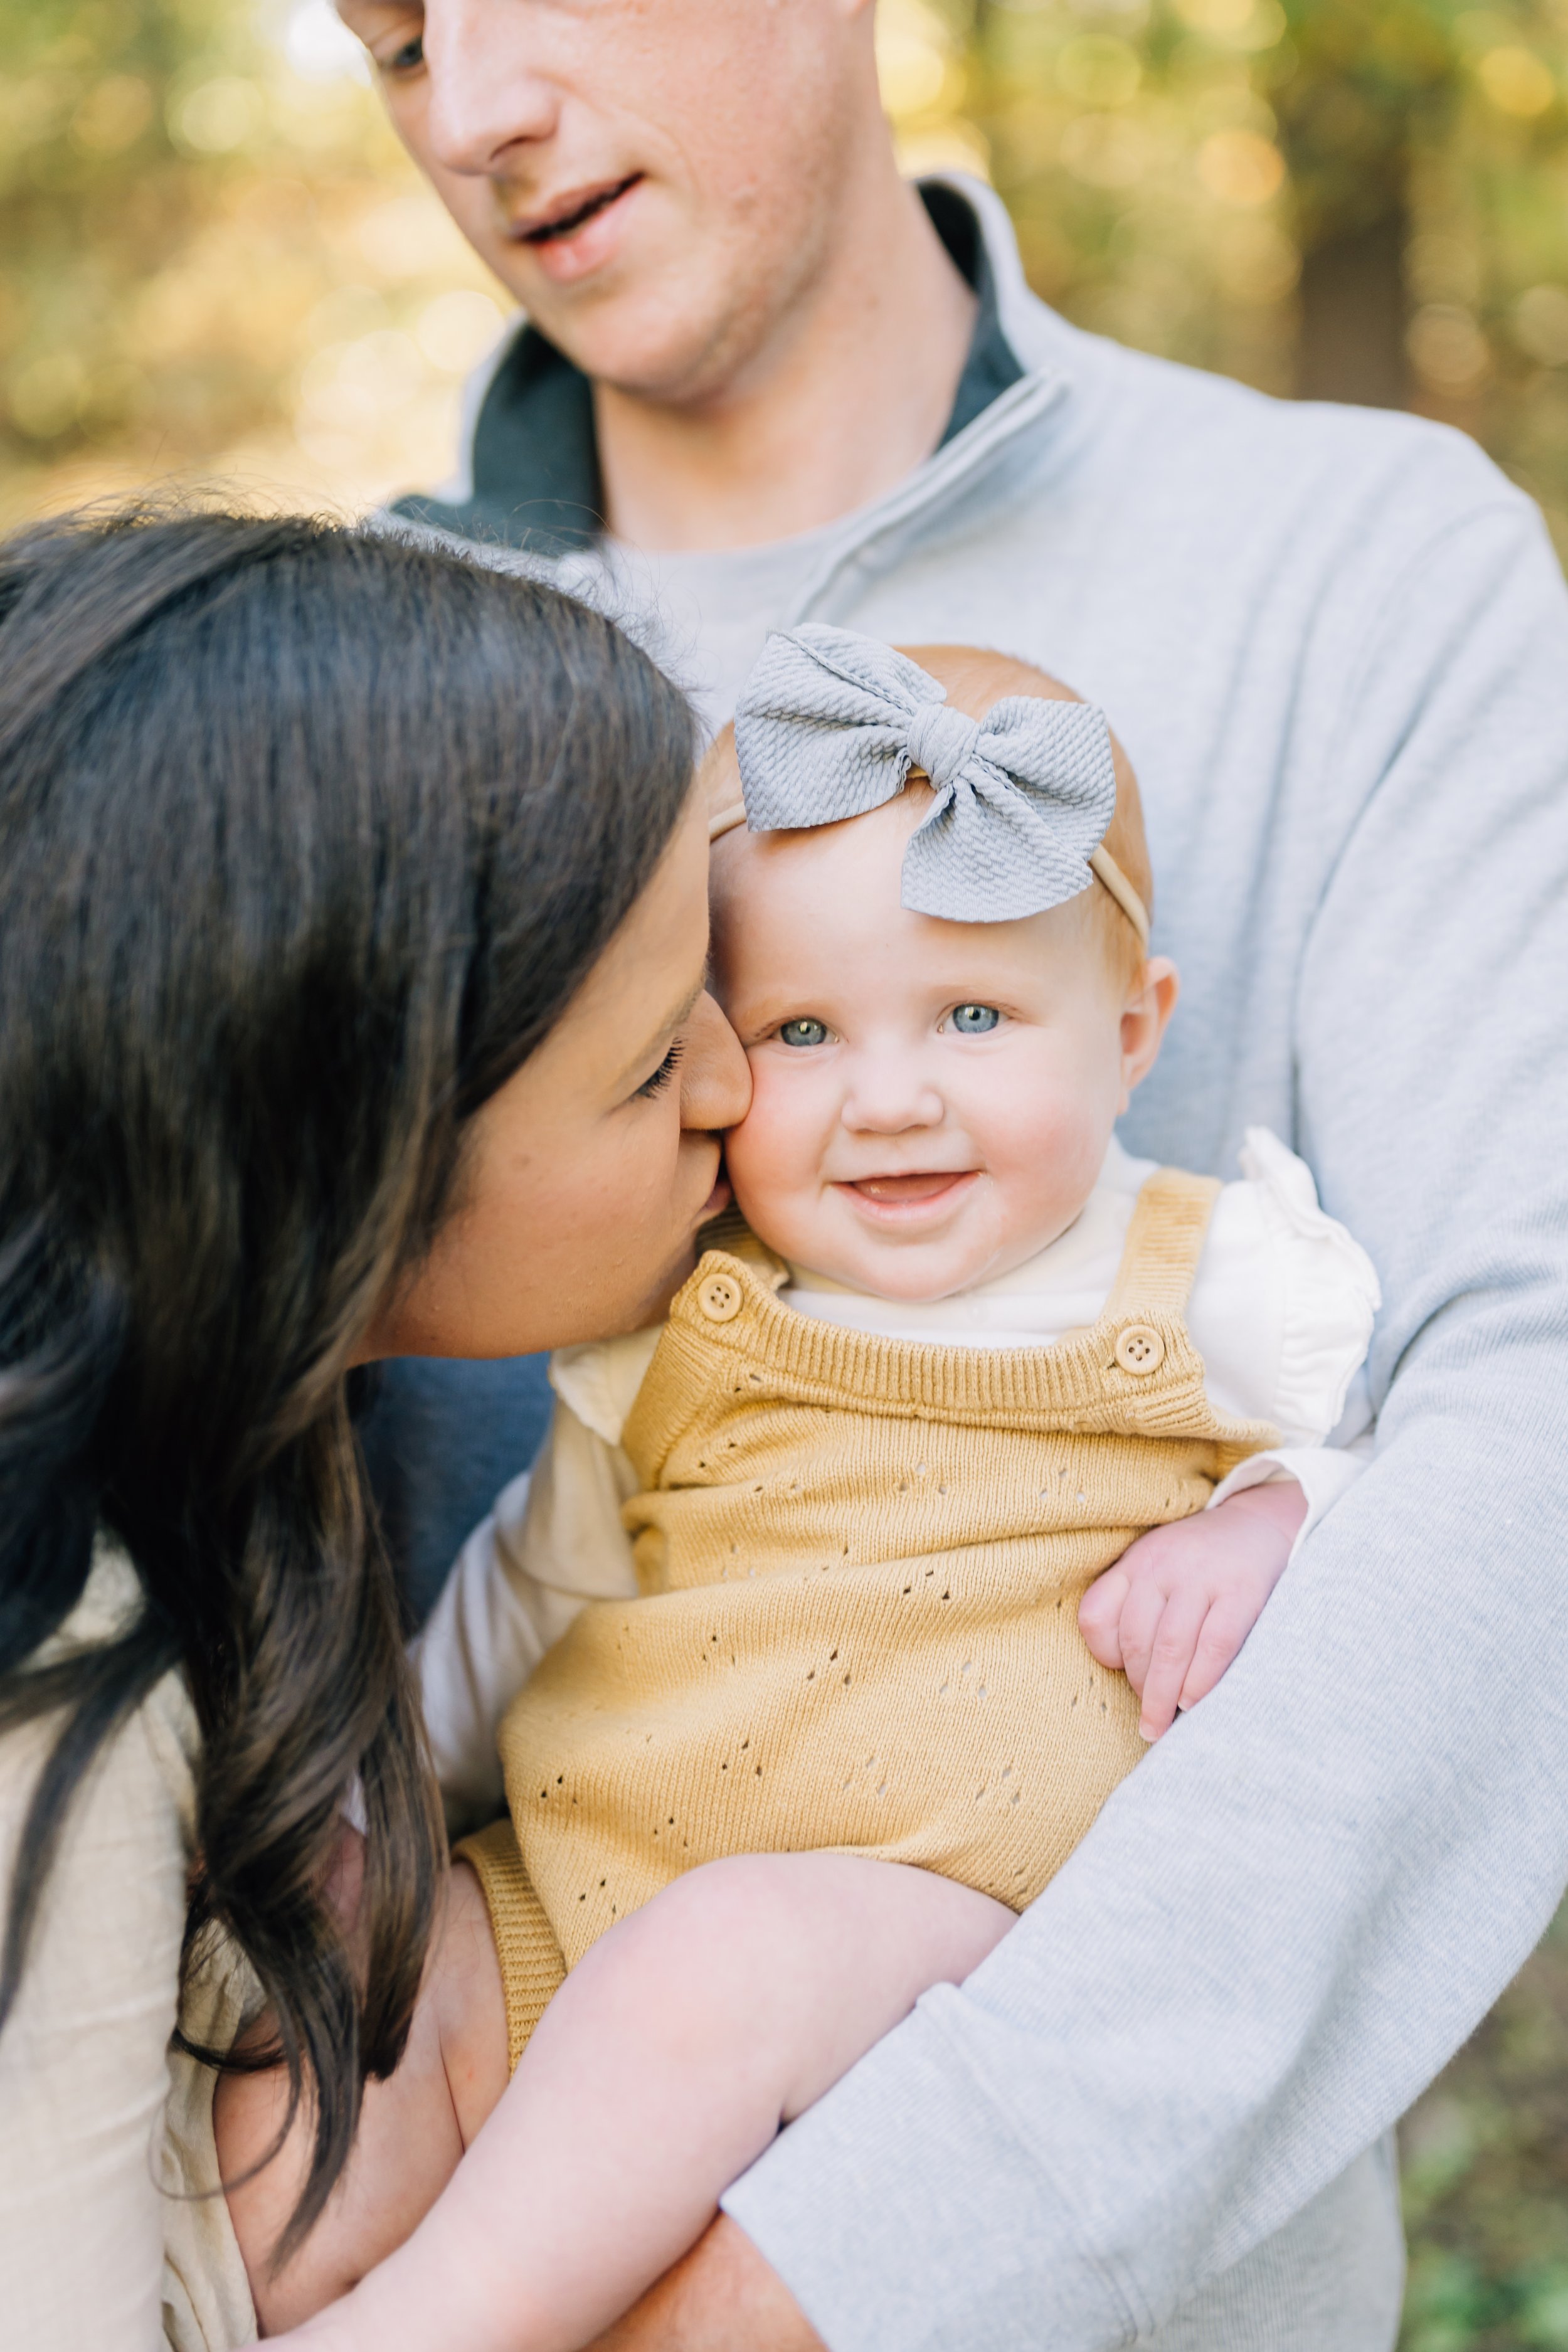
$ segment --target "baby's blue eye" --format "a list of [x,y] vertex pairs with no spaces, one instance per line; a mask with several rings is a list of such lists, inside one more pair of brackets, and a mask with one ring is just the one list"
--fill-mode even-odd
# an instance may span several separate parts
[[984,1034],[994,1029],[999,1024],[1000,1013],[995,1008],[969,1003],[956,1007],[951,1017],[954,1030],[960,1034],[971,1035]]
[[781,1025],[778,1034],[784,1045],[795,1047],[807,1047],[820,1045],[826,1042],[827,1034],[825,1024],[816,1019],[804,1018],[788,1021]]

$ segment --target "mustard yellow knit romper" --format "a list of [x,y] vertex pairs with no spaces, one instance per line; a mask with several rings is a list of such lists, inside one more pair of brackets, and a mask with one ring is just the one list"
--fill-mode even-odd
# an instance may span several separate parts
[[513,2063],[563,1975],[598,1936],[689,1867],[734,1853],[835,1848],[931,1868],[1022,1908],[1047,1885],[1143,1750],[1129,1685],[1091,1660],[1076,1623],[1082,1591],[1141,1529],[1199,1511],[1225,1473],[1275,1433],[1213,1412],[1183,1315],[1218,1184],[1163,1170],[1139,1193],[1116,1285],[1098,1323],[1047,1348],[982,1349],[889,1339],[803,1316],[774,1297],[784,1270],[736,1223],[727,1222],[677,1298],[623,1435],[644,1489],[626,1506],[641,1596],[589,1603],[540,1664],[503,1719],[500,1744],[510,1818],[460,1847],[485,1884],[505,1981]]

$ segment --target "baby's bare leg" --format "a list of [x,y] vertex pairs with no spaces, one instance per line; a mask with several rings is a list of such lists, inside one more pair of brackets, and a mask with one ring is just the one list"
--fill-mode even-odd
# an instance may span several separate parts
[[227,2200],[263,2332],[273,2336],[334,2302],[405,2242],[452,2178],[464,2149],[506,2086],[507,2033],[501,1982],[484,1900],[473,1872],[460,1864],[452,1871],[443,1921],[426,1969],[403,2061],[392,2079],[367,2084],[353,2152],[319,2221],[289,2262],[276,2267],[271,2257],[303,2184],[310,2154],[308,2121],[301,2114],[278,2156],[249,2179],[245,2179],[273,2144],[287,2108],[287,2080],[280,2071],[220,2076],[215,2097],[214,2124],[221,2179],[237,2182]]
[[837,1853],[735,1859],[691,1873],[605,1937],[574,1970],[536,2030],[510,2085],[447,2189],[404,2247],[299,2336],[312,2352],[577,2352],[633,2304],[703,2232],[723,2189],[766,2147],[779,2127],[820,2095],[934,1983],[968,1975],[1013,1923],[1013,1915],[986,1897],[921,1871]]

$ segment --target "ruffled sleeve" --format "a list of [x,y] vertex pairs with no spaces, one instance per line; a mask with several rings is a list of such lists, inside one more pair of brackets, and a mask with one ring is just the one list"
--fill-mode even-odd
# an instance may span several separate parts
[[1247,1129],[1240,1160],[1244,1179],[1255,1187],[1279,1270],[1283,1292],[1276,1395],[1271,1418],[1287,1444],[1310,1444],[1325,1441],[1342,1423],[1352,1383],[1365,1362],[1382,1293],[1373,1262],[1345,1227],[1321,1209],[1310,1167],[1267,1129]]
[[1205,1364],[1209,1397],[1216,1409],[1271,1423],[1284,1446],[1318,1446],[1340,1428],[1369,1346],[1381,1292],[1371,1261],[1345,1227],[1321,1209],[1310,1168],[1269,1131],[1249,1129],[1241,1158],[1243,1181],[1226,1185],[1217,1201],[1188,1310],[1189,1329]]
[[1251,1129],[1240,1157],[1243,1179],[1220,1195],[1189,1314],[1189,1326],[1208,1368],[1210,1399],[1226,1409],[1269,1421],[1280,1433],[1280,1444],[1239,1464],[1211,1496],[1210,1509],[1249,1486],[1283,1477],[1296,1481],[1308,1506],[1290,1556],[1362,1472],[1372,1449],[1372,1414],[1363,1366],[1382,1293],[1371,1260],[1343,1225],[1321,1210],[1310,1168],[1267,1129]]
[[558,1349],[550,1359],[549,1376],[552,1387],[582,1423],[607,1444],[619,1445],[623,1428],[655,1354],[663,1325],[626,1335]]

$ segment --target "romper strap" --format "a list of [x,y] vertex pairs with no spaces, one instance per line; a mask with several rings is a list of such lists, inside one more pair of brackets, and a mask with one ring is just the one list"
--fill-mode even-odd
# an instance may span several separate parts
[[1117,1277],[1104,1311],[1106,1318],[1120,1318],[1137,1311],[1180,1314],[1185,1306],[1202,1252],[1213,1207],[1222,1187],[1219,1180],[1165,1167],[1146,1180],[1136,1200]]

